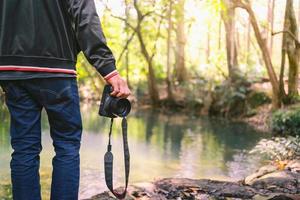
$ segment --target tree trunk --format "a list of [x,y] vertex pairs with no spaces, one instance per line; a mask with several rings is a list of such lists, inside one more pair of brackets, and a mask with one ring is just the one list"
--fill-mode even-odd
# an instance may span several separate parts
[[219,51],[222,47],[221,43],[222,37],[222,17],[220,12],[220,15],[218,27],[218,45]]
[[177,39],[176,60],[176,77],[179,82],[183,82],[187,80],[187,72],[185,64],[185,48],[186,44],[185,25],[185,13],[184,15],[185,9],[185,0],[178,0],[177,17],[177,27],[176,31]]
[[148,67],[148,84],[149,94],[153,105],[157,105],[159,102],[159,98],[158,91],[156,83],[154,70],[152,60],[148,52],[141,32],[140,27],[138,27],[137,30],[137,34],[140,44],[142,53],[147,63]]
[[206,52],[206,63],[209,64],[210,62],[210,53],[211,49],[210,48],[210,36],[211,34],[210,29],[211,31],[210,25],[208,25],[207,30],[207,37]]
[[[298,24],[300,24],[300,0],[299,0],[298,7]],[[300,37],[299,33],[300,31],[298,33],[298,39]]]
[[247,50],[246,54],[247,58],[247,63],[249,66],[250,62],[250,58],[251,42],[251,24],[250,19],[248,19],[247,30]]
[[287,0],[286,7],[286,12],[285,21],[287,21],[286,26],[284,30],[289,32],[290,33],[285,33],[283,34],[287,34],[286,39],[286,47],[289,60],[289,68],[288,91],[288,95],[290,99],[292,99],[297,96],[298,96],[298,83],[299,61],[299,51],[300,51],[298,43],[298,27],[295,14],[293,7],[293,0]]
[[226,36],[226,40],[227,60],[228,70],[229,76],[232,81],[236,80],[238,76],[238,64],[237,55],[235,27],[235,9],[233,6],[231,1],[226,0],[222,0],[225,10],[222,10],[221,13],[222,18],[225,28]]
[[[282,40],[281,57],[281,64],[279,80],[280,97],[282,102],[285,102],[286,96],[284,80],[285,65],[286,59],[286,38],[287,38],[285,33],[284,32],[282,36]],[[285,19],[284,24],[284,30],[287,25],[287,21]]]
[[155,78],[155,74],[153,64],[153,56],[150,56],[150,55],[146,46],[142,33],[141,24],[144,18],[143,13],[142,15],[141,11],[138,6],[138,1],[136,0],[134,0],[134,7],[137,13],[137,26],[135,29],[140,45],[141,49],[141,52],[145,59],[147,63],[148,67],[148,88],[150,97],[153,105],[155,105],[159,104],[159,95],[157,87]]
[[168,93],[167,99],[170,101],[174,100],[173,99],[172,87],[171,76],[171,66],[172,64],[171,59],[171,55],[172,37],[173,24],[172,20],[173,2],[174,1],[170,1],[169,3],[168,20],[168,27],[167,44],[167,75],[166,79],[167,87],[167,95]]
[[[126,78],[129,88],[131,88],[131,86],[129,76],[129,48],[127,45],[125,58],[126,74]],[[129,1],[125,0],[125,7],[126,5],[125,9],[126,21],[129,21],[130,16],[129,15],[129,7],[128,2]],[[129,28],[125,23],[125,27],[126,37],[128,41],[129,39]]]
[[279,108],[281,105],[279,88],[279,84],[276,73],[275,73],[272,62],[271,57],[269,53],[267,45],[261,34],[259,26],[255,15],[249,2],[247,1],[249,3],[244,3],[244,1],[238,0],[234,0],[236,6],[240,7],[244,9],[248,12],[250,19],[251,24],[253,28],[258,44],[262,52],[263,57],[267,70],[270,80],[272,87],[273,95],[272,100],[272,104],[274,109]]
[[269,39],[269,52],[272,57],[273,47],[273,39],[272,35],[274,28],[274,18],[275,2],[277,0],[270,0],[269,5],[269,10],[270,8],[269,13],[268,20],[269,22],[271,35]]

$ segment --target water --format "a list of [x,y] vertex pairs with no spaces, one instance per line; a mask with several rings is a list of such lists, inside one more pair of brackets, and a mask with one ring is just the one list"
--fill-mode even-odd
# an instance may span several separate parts
[[[152,181],[159,178],[168,177],[207,178],[223,180],[237,180],[241,179],[261,165],[263,160],[257,156],[247,154],[257,143],[261,139],[270,136],[265,134],[257,132],[247,125],[242,123],[236,123],[221,119],[197,118],[176,113],[171,115],[160,114],[156,111],[146,110],[134,111],[128,119],[129,127],[129,139],[131,154],[131,171],[130,182],[132,183]],[[108,137],[109,119],[100,118],[97,114],[98,108],[83,105],[81,110],[83,115],[84,129],[81,152],[81,172],[80,195],[81,199],[90,197],[106,189],[104,181],[103,166],[103,156],[105,152]],[[9,143],[9,116],[5,106],[0,104],[0,200],[11,199],[9,165],[11,150]],[[49,199],[49,195],[51,179],[51,160],[54,154],[46,117],[44,114],[42,125],[43,151],[41,155],[41,173],[42,194],[45,199]],[[122,185],[124,173],[122,151],[122,138],[120,132],[120,120],[116,120],[113,136],[113,149],[115,156],[115,181],[116,185]]]

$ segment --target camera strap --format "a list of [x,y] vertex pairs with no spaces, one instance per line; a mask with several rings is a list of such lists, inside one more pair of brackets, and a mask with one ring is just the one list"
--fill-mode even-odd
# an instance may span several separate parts
[[128,186],[129,175],[130,171],[130,156],[128,144],[127,133],[127,121],[125,117],[122,120],[122,128],[123,144],[124,152],[125,172],[125,188],[123,192],[121,193],[114,191],[113,184],[113,153],[111,152],[112,148],[111,141],[112,128],[113,124],[113,118],[111,118],[111,121],[109,135],[109,142],[107,148],[107,152],[106,152],[104,157],[105,165],[105,178],[106,184],[110,191],[119,199],[124,199],[126,195]]

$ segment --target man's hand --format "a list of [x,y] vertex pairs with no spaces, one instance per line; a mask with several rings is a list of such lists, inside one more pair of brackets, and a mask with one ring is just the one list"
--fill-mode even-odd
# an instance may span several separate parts
[[118,74],[107,80],[107,83],[111,85],[113,88],[113,93],[112,91],[111,95],[119,98],[127,98],[131,93],[130,88],[129,90],[128,85],[126,81]]

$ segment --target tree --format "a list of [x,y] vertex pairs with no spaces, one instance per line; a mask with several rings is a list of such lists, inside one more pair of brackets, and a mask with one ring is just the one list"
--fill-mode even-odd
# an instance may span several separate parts
[[298,85],[299,63],[299,58],[300,46],[298,40],[298,27],[295,14],[293,7],[293,0],[287,0],[286,7],[285,21],[286,21],[284,29],[286,36],[286,48],[289,61],[288,90],[288,95],[290,99],[291,99],[298,95]]
[[[144,14],[140,8],[138,0],[134,0],[133,3],[133,7],[136,13],[136,25],[131,24],[131,23],[128,19],[117,16],[113,16],[125,22],[126,26],[128,26],[133,32],[127,41],[124,50],[123,50],[119,59],[123,56],[123,54],[126,50],[126,49],[133,39],[136,34],[138,40],[141,51],[141,53],[143,56],[147,64],[148,70],[147,77],[148,75],[148,89],[150,98],[153,105],[158,105],[160,100],[156,81],[153,60],[156,52],[156,45],[154,45],[154,48],[151,53],[151,51],[146,43],[145,38],[143,32],[143,23],[146,17],[148,17],[154,13],[153,11],[149,11],[145,13]],[[160,33],[160,28],[161,22],[162,21],[160,21],[157,33],[157,37]],[[161,16],[161,20],[163,19],[163,16]]]
[[228,0],[222,0],[222,3],[224,7],[225,8],[221,10],[221,16],[225,27],[226,37],[226,44],[227,58],[227,62],[229,78],[233,81],[237,79],[238,75],[238,61],[237,57],[238,57],[237,53],[235,27],[235,8],[233,5],[232,1]]
[[[127,45],[126,48],[125,62],[126,68],[126,79],[129,87],[131,87],[129,76],[129,49]],[[128,0],[125,0],[125,13],[126,21],[129,21],[130,16],[130,12],[129,12],[130,10]],[[130,39],[129,32],[129,27],[125,25],[125,29],[127,41]]]
[[[268,44],[270,54],[272,55],[273,45],[273,39],[272,34],[274,27],[274,18],[275,2],[277,0],[269,0],[268,5],[268,28],[269,30],[270,28],[270,32],[268,29],[268,39],[267,37],[269,43]],[[270,35],[271,32],[271,37]]]
[[148,65],[148,87],[150,96],[153,104],[155,105],[159,103],[159,96],[155,78],[155,74],[153,64],[153,58],[155,54],[150,55],[149,51],[147,48],[142,32],[142,23],[145,17],[150,14],[149,12],[145,14],[143,14],[139,7],[138,2],[138,0],[134,0],[134,7],[136,11],[137,15],[137,24],[135,28],[134,28],[138,38],[138,40],[140,44],[141,52],[145,59]]
[[247,41],[246,46],[246,50],[247,62],[245,63],[250,64],[250,58],[251,42],[251,24],[250,19],[248,19],[247,24],[247,35],[246,39],[247,37],[246,41]]
[[263,58],[268,74],[272,87],[273,96],[272,99],[273,108],[279,108],[281,105],[281,99],[279,89],[279,84],[276,73],[275,72],[271,58],[266,42],[263,38],[255,15],[249,0],[231,0],[234,4],[234,6],[239,7],[245,10],[246,10],[249,15],[250,21],[255,34],[256,39],[259,46],[261,50]]
[[185,64],[185,48],[186,44],[185,25],[185,0],[178,0],[177,7],[177,19],[176,36],[177,40],[176,57],[176,77],[179,82],[183,82],[187,80],[187,72]]
[[167,85],[167,94],[168,94],[167,98],[169,101],[173,101],[172,85],[171,76],[171,66],[172,64],[171,59],[171,55],[172,37],[173,24],[172,20],[173,6],[173,1],[169,1],[168,16],[168,24],[167,41],[167,75],[166,79]]
[[[283,30],[272,34],[274,35],[279,33],[283,33],[282,46],[282,52],[280,76],[280,92],[282,96],[285,103],[293,102],[293,100],[298,94],[298,82],[299,66],[300,44],[298,40],[298,27],[295,14],[293,7],[293,0],[287,0],[286,5],[284,23]],[[284,87],[284,73],[285,69],[286,55],[288,58],[289,63],[288,82],[288,95],[287,97]]]
[[206,63],[208,64],[210,63],[211,49],[211,27],[209,23],[207,25],[207,31],[206,35],[207,35],[206,52]]

